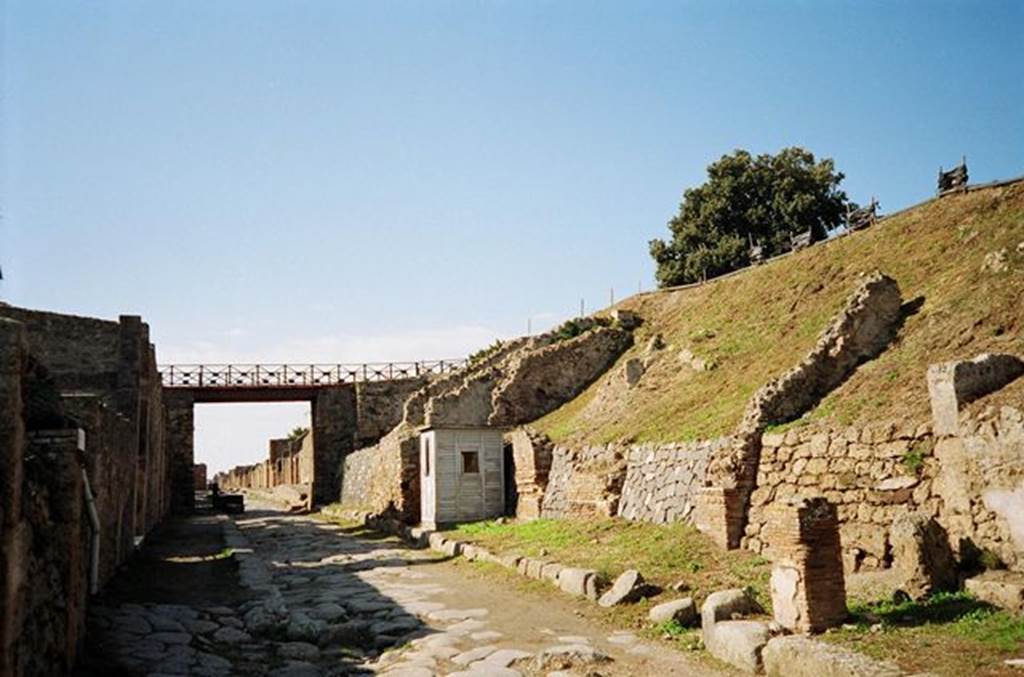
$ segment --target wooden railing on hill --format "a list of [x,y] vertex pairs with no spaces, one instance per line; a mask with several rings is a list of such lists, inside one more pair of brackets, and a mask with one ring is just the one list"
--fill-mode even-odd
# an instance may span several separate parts
[[362,382],[386,381],[454,371],[466,365],[467,359],[447,359],[430,361],[345,364],[211,364],[163,365],[158,367],[163,385],[170,388],[261,388],[328,386]]

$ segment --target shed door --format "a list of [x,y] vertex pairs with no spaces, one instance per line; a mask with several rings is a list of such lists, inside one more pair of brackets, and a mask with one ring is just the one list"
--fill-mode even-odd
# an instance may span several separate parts
[[434,525],[436,520],[435,479],[435,458],[431,435],[420,435],[420,480],[421,502],[421,522],[430,525]]

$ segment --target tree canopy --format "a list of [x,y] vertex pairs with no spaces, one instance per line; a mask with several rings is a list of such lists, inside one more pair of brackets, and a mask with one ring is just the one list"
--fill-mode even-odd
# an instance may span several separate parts
[[671,241],[656,239],[649,242],[650,252],[657,264],[656,280],[661,288],[713,277],[749,265],[751,244],[759,244],[768,258],[790,249],[791,236],[811,230],[813,241],[823,239],[828,231],[841,224],[846,211],[847,195],[838,187],[845,175],[835,171],[833,159],[815,160],[813,153],[798,147],[789,147],[775,155],[763,154],[755,157],[745,150],[737,150],[713,163],[707,169],[708,179],[703,185],[686,190],[677,215],[670,220]]

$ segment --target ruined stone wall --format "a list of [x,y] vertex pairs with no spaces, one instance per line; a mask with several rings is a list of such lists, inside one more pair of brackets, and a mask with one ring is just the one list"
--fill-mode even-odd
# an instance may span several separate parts
[[117,385],[117,376],[121,357],[119,341],[121,328],[118,322],[28,309],[0,304],[0,316],[16,320],[24,326],[33,356],[45,365],[50,375],[58,381],[63,389],[113,391]]
[[889,529],[897,516],[912,511],[920,511],[931,516],[938,516],[942,501],[933,491],[932,480],[939,466],[933,452],[934,442],[929,425],[887,423],[861,429],[853,428],[829,431],[793,430],[783,433],[768,433],[762,436],[761,460],[757,476],[757,487],[752,493],[743,546],[753,551],[764,553],[770,544],[766,542],[765,531],[772,505],[795,498],[823,496],[836,507],[842,541],[844,565],[848,572],[887,566],[890,548]]
[[632,334],[628,331],[607,327],[596,327],[575,338],[555,343],[539,349],[516,354],[512,359],[503,378],[492,395],[492,412],[486,424],[498,426],[512,426],[534,420],[555,409],[573,398],[608,369],[614,362],[632,343]]
[[405,403],[412,395],[425,386],[428,380],[425,376],[375,382],[361,382],[356,384],[356,405],[358,421],[356,436],[356,448],[373,445],[402,421]]
[[321,505],[337,501],[340,490],[340,472],[344,457],[354,449],[354,432],[356,428],[356,407],[354,389],[348,385],[320,390],[312,404],[312,432],[317,451],[314,460],[314,503]]
[[387,513],[401,517],[411,523],[419,520],[419,443],[417,431],[400,426],[384,437],[376,446],[362,448],[345,456],[342,474],[341,501],[344,505],[358,507],[378,514]]
[[719,438],[714,440],[665,445],[644,444],[632,446],[627,455],[626,473],[617,514],[625,519],[663,524],[679,521],[690,521],[696,508],[698,491],[706,482],[708,465],[712,456],[731,442],[728,438]]
[[81,642],[89,583],[88,564],[93,532],[85,510],[83,470],[95,495],[100,528],[98,582],[101,586],[131,554],[135,537],[145,535],[166,514],[169,503],[169,460],[164,448],[162,394],[147,326],[137,317],[125,316],[113,322],[0,306],[0,315],[20,320],[0,319],[0,364],[3,370],[0,403],[4,446],[0,526],[2,597],[0,604],[0,674],[62,674],[70,671]]
[[934,452],[937,468],[933,489],[943,500],[938,519],[947,531],[954,554],[969,560],[986,550],[993,554],[1011,569],[1024,572],[1024,447],[1024,413],[1015,407],[1004,406],[961,418],[959,435],[938,438]]
[[516,517],[520,519],[535,519],[541,516],[543,497],[548,481],[552,460],[552,444],[546,436],[526,428],[518,428],[507,435],[506,440],[512,447],[515,470],[516,500]]
[[619,499],[626,473],[625,450],[614,446],[595,446],[578,449],[556,446],[553,451],[552,462],[543,501],[541,516],[547,518],[610,517],[617,514]]
[[9,649],[13,675],[69,674],[84,638],[87,596],[90,531],[84,509],[81,467],[77,458],[78,430],[29,432],[24,466],[25,488],[23,510],[27,550],[22,553],[20,589],[16,597],[15,610],[19,622]]
[[603,373],[632,342],[632,334],[622,329],[597,325],[596,319],[579,320],[585,330],[581,335],[559,341],[552,333],[510,342],[483,359],[458,372],[442,377],[419,391],[406,403],[404,421],[407,425],[512,427],[534,420],[573,398]]

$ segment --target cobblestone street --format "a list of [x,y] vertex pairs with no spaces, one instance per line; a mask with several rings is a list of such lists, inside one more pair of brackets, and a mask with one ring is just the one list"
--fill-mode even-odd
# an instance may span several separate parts
[[89,622],[95,639],[82,674],[209,675],[247,674],[293,676],[372,674],[415,677],[423,675],[708,675],[714,671],[682,654],[649,643],[630,633],[611,631],[574,613],[570,601],[557,592],[527,594],[466,574],[462,567],[382,535],[255,505],[234,520],[221,516],[197,516],[185,521],[189,526],[148,547],[166,556],[188,539],[189,529],[221,530],[228,550],[206,555],[171,556],[177,569],[197,568],[185,575],[179,603],[170,602],[173,581],[154,573],[134,580],[130,566],[100,603],[93,606]]

